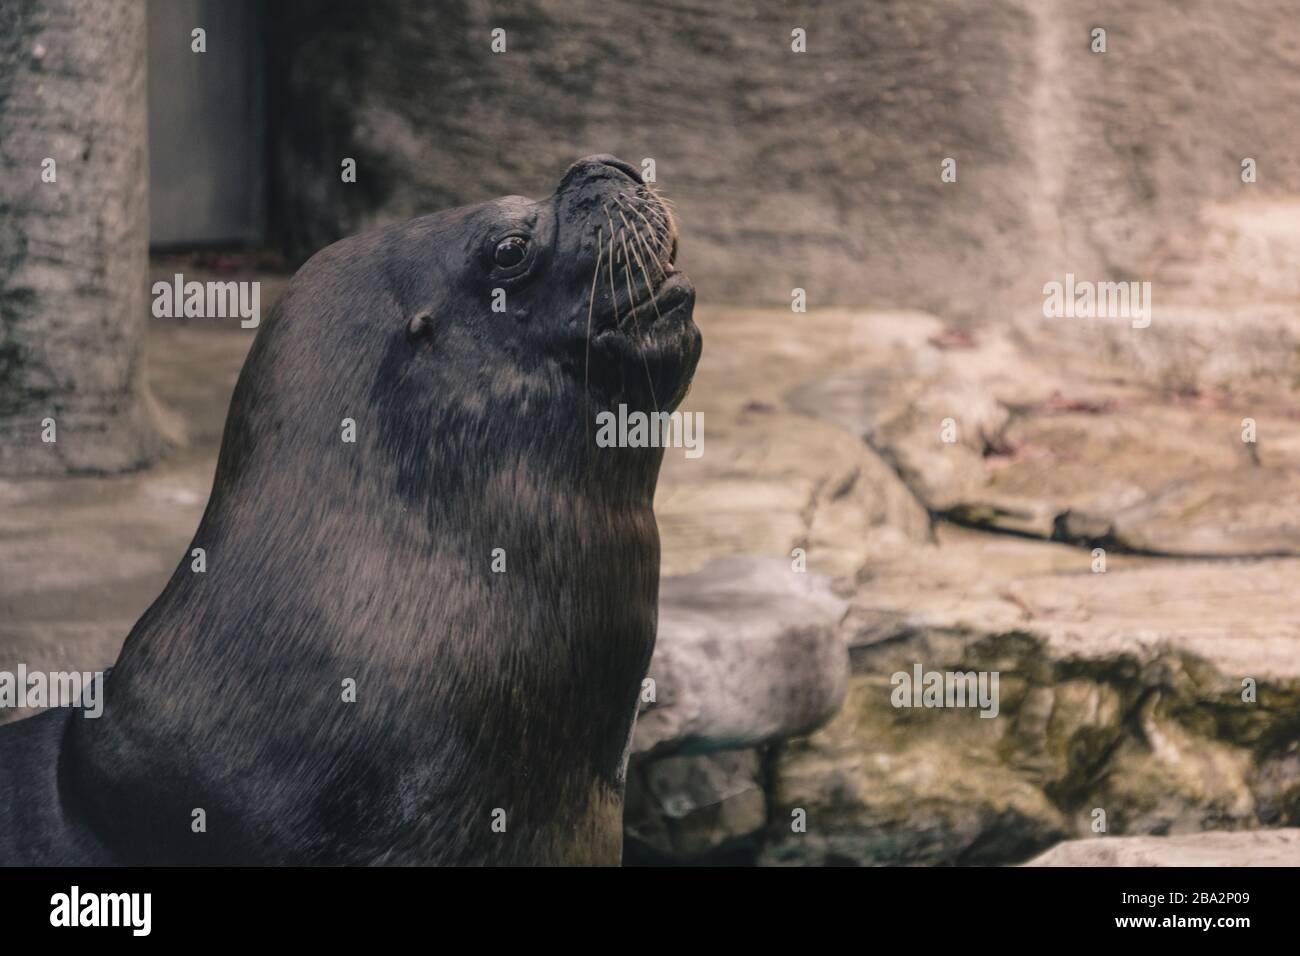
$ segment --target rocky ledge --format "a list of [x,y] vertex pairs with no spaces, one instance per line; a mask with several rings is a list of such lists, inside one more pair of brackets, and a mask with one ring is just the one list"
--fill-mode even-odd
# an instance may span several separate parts
[[[1296,318],[1280,306],[1228,317],[1174,307],[1145,329],[1102,323],[1067,329],[1030,322],[956,331],[921,313],[719,312],[704,317],[711,345],[687,406],[706,412],[709,446],[703,460],[668,460],[660,503],[666,568],[689,576],[665,586],[658,666],[683,658],[676,645],[714,633],[712,669],[735,669],[736,681],[711,680],[699,712],[731,715],[726,722],[642,715],[658,729],[639,739],[629,793],[628,840],[630,860],[759,862],[769,864],[998,864],[1022,862],[1063,841],[1061,855],[1123,853],[1123,835],[1151,835],[1144,846],[1184,847],[1187,835],[1217,830],[1195,846],[1269,847],[1269,860],[1296,856],[1294,839],[1248,831],[1300,825],[1300,633],[1293,594],[1299,564],[1300,416],[1294,410],[1300,368],[1295,347],[1260,349],[1261,341],[1293,343]],[[717,571],[702,571],[716,555],[770,555],[766,573],[789,578],[755,588],[781,597],[759,666],[744,653],[756,622],[742,615],[729,644],[734,603],[723,600],[684,629],[674,604]],[[924,672],[999,676],[996,716],[971,708],[895,707],[896,677]],[[776,677],[805,680],[830,702],[832,632],[849,660],[843,703],[812,733],[772,734],[797,692]],[[844,616],[800,601],[810,585],[846,599]],[[808,630],[824,630],[804,662]]]

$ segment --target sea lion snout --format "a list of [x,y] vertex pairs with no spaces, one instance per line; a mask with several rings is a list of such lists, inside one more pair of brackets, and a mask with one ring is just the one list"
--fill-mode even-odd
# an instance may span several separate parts
[[595,177],[616,175],[621,174],[629,178],[637,185],[644,185],[643,179],[637,167],[610,154],[597,154],[580,159],[570,166],[562,179],[561,190],[575,177]]
[[553,199],[559,231],[557,260],[571,271],[565,287],[576,290],[580,307],[572,311],[568,325],[581,349],[584,380],[589,379],[592,367],[622,367],[620,400],[650,409],[670,407],[685,393],[699,355],[700,335],[692,320],[695,293],[691,282],[675,265],[678,250],[677,223],[667,199],[633,165],[606,153],[578,159],[565,173]]

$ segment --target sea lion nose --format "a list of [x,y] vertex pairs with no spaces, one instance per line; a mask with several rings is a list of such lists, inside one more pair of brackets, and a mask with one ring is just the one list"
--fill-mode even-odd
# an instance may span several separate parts
[[572,165],[566,173],[563,181],[567,182],[575,176],[582,174],[605,173],[608,168],[613,168],[627,176],[639,185],[643,182],[638,168],[609,154],[597,154],[580,159]]
[[600,154],[586,158],[582,162],[599,163],[617,169],[629,176],[635,182],[641,185],[642,179],[638,168],[609,154]]

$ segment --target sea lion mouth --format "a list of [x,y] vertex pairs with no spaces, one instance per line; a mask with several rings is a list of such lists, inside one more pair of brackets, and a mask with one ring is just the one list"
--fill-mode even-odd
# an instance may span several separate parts
[[662,279],[641,301],[617,314],[611,310],[593,329],[593,341],[603,340],[609,337],[618,336],[634,340],[646,337],[656,324],[676,317],[686,307],[694,303],[694,286],[685,274],[674,270]]

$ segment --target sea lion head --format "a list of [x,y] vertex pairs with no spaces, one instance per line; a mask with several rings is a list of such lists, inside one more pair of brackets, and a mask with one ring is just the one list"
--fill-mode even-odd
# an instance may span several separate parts
[[674,267],[678,247],[676,221],[665,200],[644,182],[635,167],[605,154],[573,163],[552,195],[538,201],[512,195],[434,218],[442,233],[438,261],[444,295],[413,315],[406,332],[416,355],[437,357],[441,346],[468,339],[510,358],[521,373],[568,395],[572,412],[586,416],[596,409],[621,403],[641,411],[672,411],[684,397],[700,353],[701,336],[692,319],[695,294],[691,281]]
[[[260,444],[282,469],[291,458],[293,437],[281,424],[320,418],[322,396],[382,443],[381,456],[398,462],[411,489],[431,473],[428,453],[475,435],[482,440],[471,456],[479,459],[513,443],[502,431],[543,435],[563,458],[573,459],[577,445],[584,461],[656,473],[663,451],[601,455],[592,452],[593,416],[620,406],[643,412],[671,412],[685,396],[701,351],[701,334],[693,321],[694,287],[674,265],[678,247],[676,219],[665,200],[642,180],[635,167],[604,154],[574,162],[552,195],[537,200],[510,196],[422,217],[338,242],[312,257],[299,271],[252,347],[231,412],[221,470],[240,472],[245,452]],[[256,441],[272,430],[275,442]],[[267,408],[278,421],[265,421]]]
[[[605,406],[618,401],[640,410],[672,410],[684,395],[700,353],[701,337],[693,322],[694,289],[688,277],[676,270],[677,232],[674,216],[661,196],[643,182],[636,168],[609,155],[598,155],[578,161],[566,172],[554,194],[538,201],[512,196],[443,214],[427,221],[438,231],[437,268],[442,296],[415,310],[406,331],[415,353],[436,356],[449,341],[470,339],[512,357],[521,370],[540,365],[566,374],[574,388],[572,394]],[[418,219],[412,237],[424,241]]]
[[583,397],[605,406],[621,402],[641,411],[673,410],[684,396],[700,353],[701,336],[692,320],[695,295],[691,281],[674,267],[678,245],[675,219],[663,197],[644,183],[636,168],[611,156],[599,154],[571,165],[553,195],[537,201],[512,196],[471,208],[464,220],[474,232],[465,266],[466,278],[485,302],[493,297],[506,308],[492,327],[511,349],[522,345],[528,355],[541,354],[582,386]]

